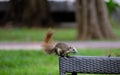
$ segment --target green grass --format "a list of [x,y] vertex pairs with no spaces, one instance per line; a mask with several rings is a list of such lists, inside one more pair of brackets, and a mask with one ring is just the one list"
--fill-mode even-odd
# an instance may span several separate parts
[[[0,75],[59,75],[59,64],[58,57],[54,55],[49,55],[45,54],[43,51],[38,51],[32,50],[28,51],[22,50],[12,50],[10,51],[0,50]],[[79,51],[78,55],[85,56],[105,56],[106,54],[104,49],[85,49],[83,50],[79,49]],[[120,53],[120,50],[118,49],[112,49],[111,51],[115,53]],[[89,74],[91,75],[96,75],[94,74]],[[84,74],[87,75],[88,75],[88,74]]]
[[[18,28],[14,29],[0,29],[0,42],[3,41],[12,41],[27,42],[42,41],[45,36],[46,33],[48,29],[34,29],[20,28],[16,29]],[[62,41],[75,41],[76,39],[76,35],[77,33],[75,29],[69,28],[71,29],[53,29],[56,31],[54,37],[55,40]],[[114,33],[119,37],[120,37],[120,29],[118,28],[113,28]]]
[[[17,41],[28,42],[31,41],[29,42],[33,41],[32,42],[36,41],[40,41],[43,40],[44,36],[45,38],[45,34],[46,34],[48,29],[31,29],[24,28],[20,29],[7,29],[9,30],[0,29],[0,41]],[[55,31],[54,38],[56,40],[60,40],[58,41],[65,40],[63,41],[75,40],[76,38],[76,33],[75,29],[55,29],[56,33]]]
[[120,27],[116,28],[117,27],[113,28],[113,32],[119,37],[120,37]]
[[49,74],[53,75],[57,75],[58,73],[58,62],[57,57],[45,55],[42,51],[37,51],[31,50],[33,51],[0,51],[0,75],[51,75]]

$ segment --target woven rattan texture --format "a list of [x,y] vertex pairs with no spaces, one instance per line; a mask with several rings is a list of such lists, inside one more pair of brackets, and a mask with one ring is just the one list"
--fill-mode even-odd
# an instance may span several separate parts
[[61,75],[63,73],[73,73],[71,72],[80,73],[87,73],[102,74],[120,74],[120,57],[85,57],[87,56],[83,57],[79,57],[75,56],[77,57],[68,57],[70,58],[60,57],[59,60],[60,67],[60,71]]

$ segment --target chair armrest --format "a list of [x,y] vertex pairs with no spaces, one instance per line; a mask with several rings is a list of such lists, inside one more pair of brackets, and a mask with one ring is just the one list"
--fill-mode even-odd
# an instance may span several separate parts
[[74,57],[64,58],[66,57],[61,57],[59,58],[59,62],[60,74],[62,75],[64,72],[64,74],[67,73],[84,73],[99,74],[120,74],[120,57],[104,57],[100,56],[102,57],[92,56],[72,56]]

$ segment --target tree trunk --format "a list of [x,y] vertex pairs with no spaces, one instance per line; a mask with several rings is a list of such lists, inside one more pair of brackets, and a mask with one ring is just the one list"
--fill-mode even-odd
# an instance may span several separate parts
[[[3,20],[6,26],[7,25],[11,23],[11,25],[13,25],[17,23],[20,23],[22,19],[21,13],[22,15],[23,11],[24,5],[24,0],[10,0],[9,5],[10,3],[10,7],[9,8],[5,13]],[[15,26],[19,26],[17,25],[19,24],[15,25]],[[6,23],[7,23],[7,24],[6,25]]]
[[51,25],[52,20],[51,20],[49,12],[49,5],[47,1],[48,0],[26,0],[25,3],[26,5],[24,9],[23,17],[23,21],[24,23],[28,23],[30,26],[32,24],[38,26],[42,25],[43,26],[48,25],[46,26]]
[[107,9],[105,5],[104,0],[76,0],[76,18],[77,24],[78,34],[77,38],[81,40],[85,40],[96,39],[110,39],[115,38],[115,36],[113,32],[112,33],[112,29],[109,21]]
[[23,26],[23,25],[27,26],[26,25],[29,27],[33,27],[31,26],[39,27],[37,26],[42,27],[40,26],[46,27],[51,26],[53,22],[50,16],[49,7],[48,1],[46,0],[10,0],[10,4],[11,4],[9,12],[6,14],[5,19],[5,20],[9,22],[9,21],[11,22],[12,20],[13,25],[19,27]]

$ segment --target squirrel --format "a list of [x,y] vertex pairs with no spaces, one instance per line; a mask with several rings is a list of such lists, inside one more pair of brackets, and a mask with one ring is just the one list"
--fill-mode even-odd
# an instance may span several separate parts
[[47,54],[53,54],[53,53],[59,56],[66,57],[68,57],[68,54],[71,53],[77,53],[77,49],[76,49],[73,47],[67,45],[67,44],[60,42],[56,43],[52,38],[54,33],[53,30],[50,29],[50,31],[49,29],[44,39],[43,46],[43,48]]

